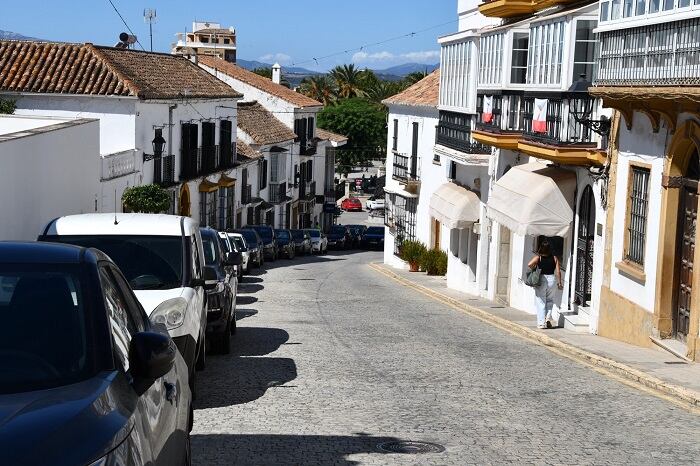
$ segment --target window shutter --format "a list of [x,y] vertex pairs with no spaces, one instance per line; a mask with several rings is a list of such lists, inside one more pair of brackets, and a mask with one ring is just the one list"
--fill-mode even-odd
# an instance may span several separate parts
[[307,136],[309,141],[313,140],[314,136],[314,121],[315,121],[313,117],[309,117],[307,121]]
[[412,126],[413,131],[412,138],[412,157],[416,157],[418,153],[418,146],[419,128],[419,124],[415,121]]

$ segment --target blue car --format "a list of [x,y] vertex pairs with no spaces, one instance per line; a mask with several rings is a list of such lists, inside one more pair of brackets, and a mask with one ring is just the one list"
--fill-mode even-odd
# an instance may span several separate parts
[[164,325],[151,323],[120,270],[106,255],[95,249],[49,243],[0,243],[0,439],[1,463],[9,465],[190,465],[190,437],[192,405],[187,366]]

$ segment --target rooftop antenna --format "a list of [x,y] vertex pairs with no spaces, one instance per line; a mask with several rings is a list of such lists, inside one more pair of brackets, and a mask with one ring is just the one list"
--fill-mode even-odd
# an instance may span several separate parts
[[144,9],[143,15],[144,17],[144,21],[149,23],[150,45],[150,51],[153,52],[153,39],[152,26],[153,22],[155,22],[157,14],[155,9]]

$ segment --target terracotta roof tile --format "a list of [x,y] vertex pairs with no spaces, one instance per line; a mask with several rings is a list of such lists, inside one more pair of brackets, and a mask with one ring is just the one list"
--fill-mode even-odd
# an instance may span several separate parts
[[247,70],[239,66],[216,57],[200,55],[198,59],[200,64],[210,68],[214,68],[220,72],[262,91],[280,98],[300,108],[311,107],[323,107],[322,103],[281,85],[274,83],[269,79]]
[[203,28],[205,29],[200,29],[193,32],[192,34],[215,34],[228,35],[235,34],[235,33],[225,28]]
[[125,96],[131,96],[143,99],[167,99],[180,97],[184,94],[197,98],[238,98],[242,96],[224,83],[198,67],[185,58],[166,54],[94,46],[90,44],[52,43],[32,41],[0,41],[0,91]]
[[252,138],[256,144],[267,145],[275,144],[296,139],[296,134],[279,120],[276,118],[261,105],[255,102],[239,102],[238,106],[237,123],[238,127]]
[[245,162],[249,160],[254,160],[262,157],[262,153],[253,149],[246,143],[240,140],[238,140],[236,144],[237,150],[237,154],[241,162]]
[[322,129],[317,127],[316,129],[316,133],[319,138],[323,140],[327,140],[338,143],[343,142],[348,142],[348,137]]
[[440,72],[438,69],[421,80],[400,93],[399,93],[382,101],[385,104],[394,104],[429,107],[438,107]]

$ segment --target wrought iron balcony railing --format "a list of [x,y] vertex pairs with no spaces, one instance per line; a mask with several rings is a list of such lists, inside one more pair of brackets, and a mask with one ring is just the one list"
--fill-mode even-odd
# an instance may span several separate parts
[[154,160],[154,183],[166,187],[171,186],[175,184],[175,155],[156,157]]
[[394,154],[393,171],[393,178],[400,181],[419,180],[418,157],[416,156],[411,156],[411,157],[399,154]]
[[582,125],[575,120],[568,110],[569,101],[561,97],[547,99],[546,120],[541,128],[533,121],[535,108],[535,97],[526,96],[523,101],[523,139],[555,146],[570,145],[596,146],[592,130]]
[[286,200],[287,190],[287,183],[286,182],[282,183],[270,183],[268,191],[268,201],[272,204],[278,204],[283,202]]

